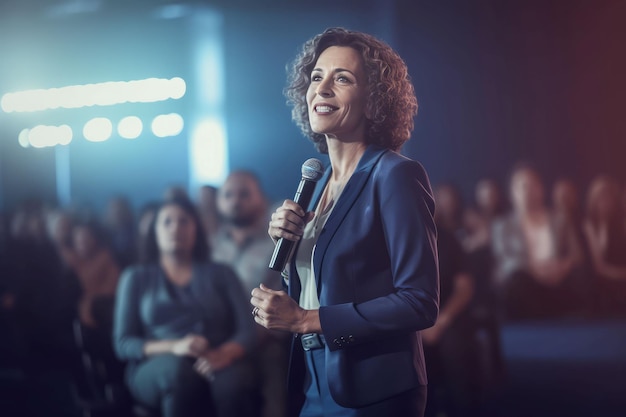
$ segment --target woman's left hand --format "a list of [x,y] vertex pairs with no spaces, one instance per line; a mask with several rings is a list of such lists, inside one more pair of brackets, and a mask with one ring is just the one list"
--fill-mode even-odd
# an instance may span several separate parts
[[237,360],[245,355],[245,350],[239,343],[233,342],[227,342],[215,349],[210,349],[198,358],[194,364],[194,368],[197,372],[206,377],[229,366]]
[[259,324],[268,329],[286,331],[294,333],[321,333],[321,326],[319,320],[319,314],[318,310],[306,310],[301,308],[286,292],[272,290],[261,283],[260,287],[253,289],[252,294],[251,303],[255,308],[254,320]]

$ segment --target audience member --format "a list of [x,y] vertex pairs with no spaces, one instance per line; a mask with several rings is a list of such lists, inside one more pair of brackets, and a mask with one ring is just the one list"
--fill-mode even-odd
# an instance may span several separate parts
[[69,282],[62,273],[62,263],[48,237],[46,227],[46,207],[39,201],[27,201],[17,209],[11,219],[10,234],[3,280],[7,283],[9,297],[4,297],[5,306],[10,308],[13,325],[8,324],[14,331],[2,336],[14,338],[14,346],[19,348],[13,366],[22,369],[27,387],[26,393],[28,400],[23,404],[28,412],[38,415],[74,415],[74,404],[71,396],[76,356],[76,351],[72,331],[73,309],[68,300]]
[[[494,262],[492,248],[492,230],[494,222],[503,215],[504,204],[501,190],[497,182],[491,178],[485,178],[476,183],[474,191],[475,206],[467,208],[464,212],[463,222],[465,231],[464,237],[461,242],[468,255],[469,268],[475,279],[475,295],[473,303],[473,315],[485,324],[492,323],[488,326],[494,327],[496,324],[491,321],[495,320],[494,313],[496,301],[494,292],[492,276],[493,276]],[[492,333],[497,330],[493,328]]]
[[513,171],[510,182],[510,193],[513,210],[509,215],[494,224],[492,241],[496,264],[495,277],[504,314],[507,319],[535,319],[561,316],[581,307],[580,302],[575,296],[576,281],[573,277],[582,264],[583,252],[577,241],[575,231],[565,225],[558,225],[544,202],[544,185],[538,173],[529,165],[520,165]]
[[56,338],[68,335],[59,328],[70,329],[67,310],[65,310],[65,291],[67,287],[62,275],[62,263],[48,237],[46,225],[46,213],[42,203],[29,201],[17,209],[11,221],[10,230],[11,234],[7,257],[9,265],[9,275],[7,279],[15,295],[15,306],[20,320],[19,324],[26,336],[29,346],[35,350],[44,349],[44,346],[55,345],[54,340],[58,341],[58,347],[63,350],[68,346],[66,337]]
[[187,198],[166,200],[158,209],[150,229],[145,264],[132,266],[125,270],[118,289],[114,330],[114,344],[119,359],[128,361],[127,384],[133,397],[140,403],[157,410],[165,417],[212,416],[216,407],[219,417],[249,416],[250,394],[255,382],[248,358],[255,342],[255,330],[247,302],[248,298],[234,272],[227,266],[210,262],[207,242],[200,219],[192,203]]
[[580,198],[578,189],[574,182],[568,179],[561,178],[555,182],[552,191],[552,204],[557,221],[567,223],[573,226],[580,227],[581,221],[581,215]]
[[[230,265],[237,273],[248,293],[262,283],[271,289],[282,290],[281,275],[268,267],[275,245],[267,235],[267,202],[256,175],[248,171],[234,171],[228,177],[218,192],[217,204],[222,226],[212,240],[213,260]],[[285,415],[288,357],[290,339],[286,333],[269,331],[261,326],[257,326],[261,340],[256,356],[256,367],[261,377],[261,385],[263,397],[263,417],[281,417]]]
[[480,213],[489,220],[495,219],[505,214],[505,203],[502,191],[500,186],[496,180],[492,178],[485,178],[476,183],[475,192],[476,205]]
[[422,331],[428,378],[428,399],[425,416],[436,416],[443,412],[449,417],[474,415],[477,410],[476,373],[471,367],[476,364],[473,337],[474,327],[468,309],[473,296],[473,279],[469,272],[465,254],[455,234],[455,223],[451,221],[452,214],[456,213],[459,207],[456,189],[447,183],[435,189],[435,200],[437,209],[435,213],[438,234],[437,243],[439,262],[440,294],[440,309],[439,316],[434,326]]
[[[577,186],[570,179],[560,178],[554,184],[552,190],[552,204],[555,228],[557,230],[568,230],[572,231],[571,235],[562,234],[560,238],[572,239],[572,247],[579,248],[575,250],[580,253],[582,258],[581,264],[573,275],[572,279],[574,283],[572,290],[575,291],[575,297],[581,301],[580,311],[588,312],[593,301],[589,299],[588,294],[590,282],[589,275],[589,255],[582,227],[582,215],[580,198],[580,194]],[[561,242],[560,245],[567,245],[567,242]]]
[[594,274],[595,311],[603,316],[615,316],[626,317],[626,229],[623,222],[624,216],[620,200],[620,187],[616,180],[607,176],[598,176],[592,182],[587,193],[586,210],[586,216],[584,222],[584,232],[590,252]]
[[94,218],[75,222],[72,232],[72,244],[71,249],[65,251],[65,259],[80,285],[80,296],[78,302],[77,315],[81,323],[86,327],[103,329],[108,333],[112,323],[113,304],[120,273],[120,268],[109,247],[106,233],[101,225]]
[[467,252],[472,253],[478,251],[490,251],[491,239],[491,229],[494,221],[504,214],[504,206],[501,189],[495,180],[490,178],[481,179],[476,185],[474,194],[475,200],[475,208],[469,208],[465,210],[463,219],[464,227],[466,231],[465,236],[462,242]]
[[438,185],[436,190],[437,208],[437,216],[439,224],[455,235],[459,238],[464,238],[463,219],[464,205],[461,193],[457,186],[451,183],[447,182]]
[[104,216],[104,223],[110,238],[111,248],[116,259],[122,269],[133,262],[136,256],[135,229],[133,208],[126,197],[118,196],[113,198],[108,202]]
[[72,214],[65,210],[59,209],[49,211],[47,218],[47,231],[49,238],[53,245],[64,270],[69,268],[69,262],[72,260],[66,257],[73,252],[73,236],[74,220]]

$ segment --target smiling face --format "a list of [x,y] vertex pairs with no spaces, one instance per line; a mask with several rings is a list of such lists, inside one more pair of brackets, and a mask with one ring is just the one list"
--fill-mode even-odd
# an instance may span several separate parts
[[311,81],[307,93],[307,99],[309,118],[312,130],[316,133],[324,134],[328,137],[337,138],[348,142],[365,141],[367,84],[367,79],[362,58],[356,50],[350,47],[331,46],[321,53],[311,74]]

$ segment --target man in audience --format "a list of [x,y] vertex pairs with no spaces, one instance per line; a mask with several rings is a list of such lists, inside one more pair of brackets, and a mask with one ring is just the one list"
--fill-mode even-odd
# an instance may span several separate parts
[[[273,289],[282,289],[280,274],[268,268],[274,246],[267,234],[267,203],[258,179],[254,173],[247,171],[236,171],[230,174],[218,192],[217,203],[218,212],[221,218],[221,226],[218,231],[211,239],[211,245],[214,260],[229,264],[239,276],[245,288],[250,292],[262,283]],[[262,417],[281,417],[285,415],[284,404],[286,404],[286,381],[289,339],[282,333],[271,333],[258,325],[260,341],[257,362],[261,380],[263,403]]]

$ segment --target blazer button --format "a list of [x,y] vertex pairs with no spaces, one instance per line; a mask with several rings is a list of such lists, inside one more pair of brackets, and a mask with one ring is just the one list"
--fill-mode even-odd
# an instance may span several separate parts
[[348,338],[349,343],[350,342],[354,342],[355,340],[353,336],[354,335],[350,335]]

